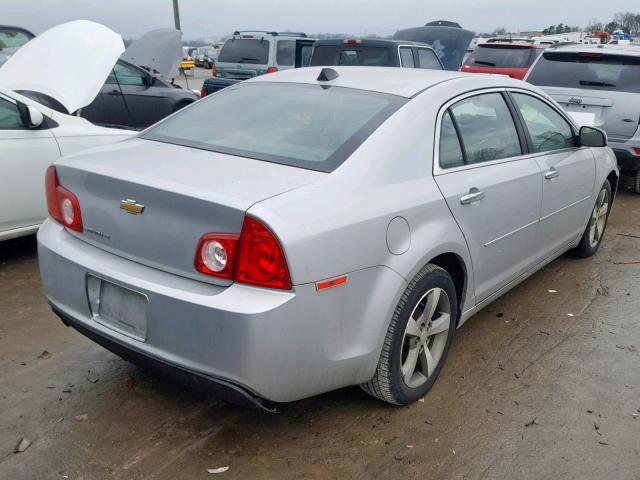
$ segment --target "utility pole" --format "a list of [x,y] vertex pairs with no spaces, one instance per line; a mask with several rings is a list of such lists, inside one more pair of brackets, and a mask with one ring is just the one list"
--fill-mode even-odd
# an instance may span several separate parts
[[174,19],[175,27],[177,30],[181,30],[180,21],[179,7],[178,2],[180,0],[173,0],[173,5]]

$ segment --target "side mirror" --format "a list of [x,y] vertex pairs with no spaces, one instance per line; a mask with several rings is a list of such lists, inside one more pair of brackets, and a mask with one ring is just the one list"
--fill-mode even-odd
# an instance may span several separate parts
[[600,129],[593,127],[585,126],[581,126],[579,133],[579,140],[580,146],[593,147],[603,147],[607,146],[608,142],[607,136],[606,132]]
[[29,124],[29,128],[37,128],[41,126],[44,121],[44,117],[42,113],[37,109],[31,106],[27,106],[28,120]]

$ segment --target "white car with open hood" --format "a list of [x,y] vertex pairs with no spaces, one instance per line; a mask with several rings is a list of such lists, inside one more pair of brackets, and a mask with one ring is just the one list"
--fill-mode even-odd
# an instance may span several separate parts
[[90,21],[74,21],[54,27],[38,36],[15,53],[0,69],[0,241],[34,233],[47,215],[44,187],[44,178],[47,167],[62,155],[67,155],[89,148],[129,138],[133,133],[129,131],[99,127],[82,118],[60,113],[18,93],[23,90],[37,92],[55,99],[69,111],[75,111],[91,103],[99,92],[113,66],[125,48],[120,36],[106,27]]

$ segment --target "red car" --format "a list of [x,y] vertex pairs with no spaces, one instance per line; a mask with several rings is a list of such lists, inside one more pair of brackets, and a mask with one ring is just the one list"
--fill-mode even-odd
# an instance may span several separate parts
[[473,52],[469,55],[460,69],[461,72],[501,74],[522,80],[525,76],[529,68],[547,45],[533,45],[532,43],[518,42],[493,42],[487,43],[479,44]]

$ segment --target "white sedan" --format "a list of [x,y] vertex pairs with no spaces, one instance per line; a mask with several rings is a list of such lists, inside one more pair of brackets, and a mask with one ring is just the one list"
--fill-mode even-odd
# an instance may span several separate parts
[[[59,158],[88,148],[129,138],[134,134],[130,131],[99,127],[80,117],[63,114],[21,95],[16,91],[27,90],[39,93],[57,101],[70,111],[75,111],[91,103],[95,98],[114,64],[124,49],[121,37],[102,25],[86,21],[75,21],[55,27],[32,40],[12,56],[0,69],[0,241],[35,233],[47,214],[44,187],[44,178],[47,167]],[[73,55],[69,55],[69,46],[75,43]],[[45,59],[34,63],[34,58]]]

